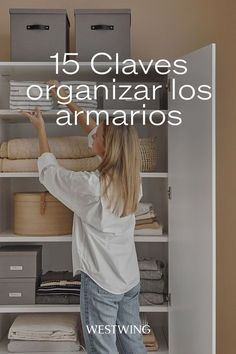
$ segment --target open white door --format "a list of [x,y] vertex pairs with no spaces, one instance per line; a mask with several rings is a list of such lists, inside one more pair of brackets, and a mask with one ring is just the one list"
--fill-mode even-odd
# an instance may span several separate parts
[[[186,56],[188,72],[184,75],[175,75],[177,87],[184,85],[191,85],[196,88],[201,85],[210,85],[213,99],[204,101],[197,99],[186,101],[178,97],[174,100],[169,96],[169,110],[181,110],[183,119],[182,124],[175,127],[169,125],[168,172],[172,195],[169,201],[169,291],[171,295],[171,302],[169,310],[169,354],[215,354],[215,233],[215,100],[215,45],[213,44],[193,52]],[[191,92],[186,89],[185,94]]]

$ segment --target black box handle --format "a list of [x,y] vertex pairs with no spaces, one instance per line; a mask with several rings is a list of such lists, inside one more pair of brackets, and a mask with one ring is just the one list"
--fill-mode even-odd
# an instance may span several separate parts
[[93,25],[91,26],[91,30],[114,30],[114,25],[105,25],[99,24],[101,25]]
[[49,25],[44,25],[36,24],[34,25],[27,25],[26,28],[28,30],[49,30]]

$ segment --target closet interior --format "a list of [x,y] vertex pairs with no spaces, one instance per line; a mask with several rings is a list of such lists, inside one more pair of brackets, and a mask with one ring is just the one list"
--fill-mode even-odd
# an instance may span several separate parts
[[[160,109],[167,114],[167,75],[157,75],[153,67],[147,75],[142,74],[140,69],[139,75],[126,76],[121,74],[115,75],[114,69],[106,76],[96,75],[91,69],[89,63],[83,63],[79,74],[69,76],[62,73],[56,76],[53,63],[0,63],[0,142],[7,141],[14,138],[35,137],[36,133],[31,124],[17,111],[9,110],[10,80],[21,81],[47,81],[55,78],[60,81],[73,80],[104,82],[111,82],[114,76],[117,82],[162,82],[164,89],[160,98],[162,103],[156,101],[156,110]],[[37,172],[0,172],[0,240],[1,246],[10,245],[42,245],[42,266],[43,274],[50,270],[57,271],[72,271],[71,250],[71,235],[49,236],[24,236],[15,235],[13,231],[13,197],[15,192],[40,192],[45,190],[39,181]],[[143,126],[140,115],[135,117],[135,124],[140,137],[157,137],[157,152],[158,156],[156,170],[152,172],[142,172],[143,195],[142,202],[152,203],[158,216],[158,221],[163,225],[163,234],[158,236],[142,234],[134,235],[138,257],[153,258],[163,261],[166,266],[166,287],[165,291],[168,295],[168,162],[168,122],[156,127],[150,123]],[[7,332],[15,317],[21,313],[79,313],[79,304],[38,304],[26,305],[0,305],[0,334],[1,338],[0,347],[0,353],[7,354]],[[149,323],[153,329],[158,342],[159,349],[151,353],[168,354],[168,297],[167,295],[164,304],[140,306],[140,312],[146,315]],[[46,126],[48,137],[71,135],[84,135],[79,125],[67,126],[60,126],[56,124],[56,110],[43,112]],[[102,101],[97,106],[102,110]],[[112,118],[112,109],[109,114]],[[127,118],[130,112],[127,110]],[[147,110],[146,114],[152,112]]]

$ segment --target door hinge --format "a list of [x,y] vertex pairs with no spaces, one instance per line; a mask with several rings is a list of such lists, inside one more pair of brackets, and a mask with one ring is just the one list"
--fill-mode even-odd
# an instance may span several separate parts
[[169,294],[166,296],[168,304],[168,306],[171,306],[171,293],[167,293]]
[[168,188],[168,199],[171,200],[172,198],[172,189],[170,185]]

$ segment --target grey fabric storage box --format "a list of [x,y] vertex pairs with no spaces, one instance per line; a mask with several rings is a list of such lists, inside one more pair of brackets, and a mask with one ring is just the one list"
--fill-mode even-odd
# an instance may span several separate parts
[[59,59],[62,60],[64,56],[64,53],[69,52],[69,28],[70,26],[66,11],[62,9],[9,9],[10,17],[10,25],[11,47],[11,61],[51,61],[56,59],[50,59],[50,56],[59,53]]
[[[141,84],[147,86],[148,94],[149,97],[152,97],[152,85],[158,86],[158,83],[154,82],[142,83],[135,82],[131,83],[127,82],[118,82],[114,84],[105,82],[104,85],[106,85],[108,89],[108,101],[103,94],[103,109],[109,110],[110,109],[120,109],[124,110],[135,109],[143,109],[143,104],[146,104],[145,109],[155,110],[159,110],[161,106],[161,101],[162,89],[158,89],[156,92],[156,99],[144,100],[146,99],[138,100],[133,99],[127,100],[119,99],[120,95],[125,94],[125,88],[121,88],[117,85],[132,85],[132,86],[123,97],[134,97],[135,92],[141,91],[139,90],[141,89],[135,90],[135,86]],[[112,85],[118,86],[115,88],[116,94],[116,99],[112,99]],[[139,94],[138,96],[143,98],[144,94]]]
[[[79,61],[90,61],[94,54],[101,52],[105,52],[109,54],[113,57],[113,62],[115,59],[115,52],[119,53],[120,60],[130,58],[130,37],[131,11],[128,9],[85,9],[75,9],[76,51],[78,54]],[[110,59],[103,56],[98,61],[107,61]]]
[[42,246],[6,246],[1,248],[0,249],[0,278],[32,278],[40,276],[42,272]]
[[37,281],[36,278],[12,278],[8,279],[0,279],[0,304],[3,305],[20,305],[24,304],[28,305],[35,304],[35,300],[36,286]]

